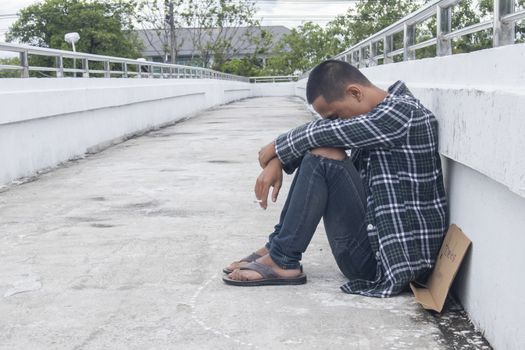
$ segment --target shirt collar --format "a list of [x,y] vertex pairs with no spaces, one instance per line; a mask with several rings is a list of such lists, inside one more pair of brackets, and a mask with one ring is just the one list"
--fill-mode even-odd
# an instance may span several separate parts
[[399,80],[396,82],[388,88],[388,91],[389,95],[395,95],[399,96],[408,95],[411,97],[414,97],[403,81]]

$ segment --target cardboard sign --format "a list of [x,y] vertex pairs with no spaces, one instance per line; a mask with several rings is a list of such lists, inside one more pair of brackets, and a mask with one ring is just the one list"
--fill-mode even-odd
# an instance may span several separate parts
[[410,286],[416,299],[425,309],[429,309],[441,312],[443,308],[448,292],[464,257],[471,242],[461,230],[460,228],[453,224],[449,228],[438,255],[435,267],[425,286],[420,286],[415,283],[411,283]]

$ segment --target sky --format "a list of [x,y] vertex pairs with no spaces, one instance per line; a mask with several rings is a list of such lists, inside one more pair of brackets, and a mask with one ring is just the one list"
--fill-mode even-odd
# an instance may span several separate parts
[[[258,9],[257,17],[262,19],[262,25],[283,25],[289,28],[295,27],[306,21],[311,21],[319,24],[324,25],[331,19],[337,15],[345,13],[347,9],[355,4],[355,1],[347,0],[256,0],[256,5]],[[0,41],[4,41],[4,37],[5,33],[11,24],[16,20],[16,16],[8,16],[16,14],[21,9],[40,0],[0,0]]]
[[4,15],[10,15],[15,14],[22,8],[33,3],[35,0],[0,0],[0,41],[4,41],[4,35],[8,28],[17,18],[12,16],[6,17]]

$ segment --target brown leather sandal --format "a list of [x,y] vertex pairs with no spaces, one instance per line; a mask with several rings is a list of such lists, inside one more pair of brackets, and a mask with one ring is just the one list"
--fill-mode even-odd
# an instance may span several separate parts
[[254,286],[277,285],[296,285],[305,284],[307,281],[306,275],[302,272],[302,265],[301,268],[301,272],[298,276],[292,277],[282,277],[277,274],[271,267],[257,262],[250,262],[246,266],[240,267],[240,270],[252,270],[258,272],[262,278],[255,280],[246,280],[248,281],[235,280],[227,276],[223,276],[223,280],[226,284],[238,286]]
[[[246,257],[238,261],[235,262],[238,263],[245,262],[249,263],[253,262],[262,256],[254,252]],[[223,268],[223,272],[226,274],[229,274],[234,271],[230,269],[226,268]]]

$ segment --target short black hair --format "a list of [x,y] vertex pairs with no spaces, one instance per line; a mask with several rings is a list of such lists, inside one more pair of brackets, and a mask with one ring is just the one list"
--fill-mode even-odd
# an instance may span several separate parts
[[337,60],[326,60],[315,67],[310,73],[307,84],[306,93],[308,103],[312,104],[319,96],[323,96],[328,103],[340,99],[344,96],[345,89],[348,84],[356,83],[365,86],[371,86],[371,83],[357,68],[346,62]]

